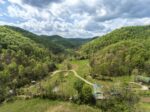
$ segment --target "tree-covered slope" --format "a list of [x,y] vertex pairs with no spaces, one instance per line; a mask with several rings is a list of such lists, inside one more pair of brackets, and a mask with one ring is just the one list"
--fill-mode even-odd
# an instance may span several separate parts
[[141,39],[141,40],[150,38],[150,26],[130,26],[128,27],[123,27],[119,29],[115,30],[110,33],[95,39],[92,41],[82,46],[81,50],[86,54],[88,54],[92,52],[96,52],[100,50],[109,45],[114,44],[121,41],[126,40],[133,40],[134,42],[134,39]]
[[[22,29],[18,27],[10,26],[5,26],[5,27],[14,31],[20,34],[33,40],[38,43],[39,43],[50,50],[51,51],[56,54],[60,53],[65,52],[64,46],[59,44],[60,43],[56,43],[52,41],[54,40],[50,38],[47,38],[47,36],[42,36],[44,35],[40,36],[26,30]],[[54,37],[56,37],[55,35]]]
[[54,43],[58,44],[62,46],[67,49],[68,48],[77,48],[81,46],[83,44],[91,40],[89,39],[75,38],[64,38],[58,35],[47,36],[45,35],[41,35],[41,37],[43,37]]
[[26,84],[32,83],[31,82],[31,81],[40,79],[47,75],[53,68],[52,65],[53,65],[52,60],[53,62],[53,56],[51,52],[48,49],[37,43],[33,40],[29,38],[24,36],[19,33],[4,26],[1,26],[0,29],[0,86],[0,102],[9,96],[9,91],[12,90],[14,91],[14,95],[16,89]]
[[81,50],[83,54],[90,58],[90,64],[92,68],[92,76],[95,77],[99,78],[103,76],[115,76],[130,75],[134,74],[135,75],[145,75],[150,76],[150,69],[149,71],[150,65],[150,26],[135,26],[133,27],[124,27],[120,29],[118,29],[110,33],[96,39],[90,42],[83,46]]
[[18,27],[10,26],[4,26],[7,28],[17,32],[24,36],[25,36],[37,42],[38,43],[39,43],[46,47],[55,54],[68,53],[70,53],[68,52],[72,49],[76,49],[77,48],[83,44],[89,41],[91,39],[79,39],[81,38],[73,39],[69,38],[69,39],[61,37],[62,36],[56,35],[49,36],[45,35],[37,35],[28,31],[25,30]]
[[95,55],[91,57],[91,63],[93,75],[94,77],[107,76],[115,76],[132,75],[146,75],[150,76],[150,68],[149,70],[150,64],[150,39],[143,41],[138,41],[128,40],[119,42],[115,44],[110,45],[101,50],[94,54]]

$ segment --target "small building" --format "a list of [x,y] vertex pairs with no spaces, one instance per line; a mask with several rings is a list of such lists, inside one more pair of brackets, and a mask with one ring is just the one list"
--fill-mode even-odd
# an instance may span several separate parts
[[147,84],[150,84],[150,77],[140,76],[139,75],[135,77],[135,81],[140,82]]
[[34,81],[31,81],[32,84],[36,84],[36,81],[32,80]]
[[102,86],[98,85],[99,84],[94,84],[93,87],[94,91],[93,92],[95,99],[98,100],[104,99],[104,95],[102,91]]

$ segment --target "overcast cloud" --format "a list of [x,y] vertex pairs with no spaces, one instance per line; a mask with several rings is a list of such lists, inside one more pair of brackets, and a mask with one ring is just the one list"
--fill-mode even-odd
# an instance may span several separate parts
[[52,35],[57,34],[63,36],[67,38],[82,38],[93,37],[98,35],[102,35],[115,29],[123,26],[138,25],[149,25],[150,23],[150,0],[0,0],[0,24],[14,25],[31,31],[35,33],[40,34]]

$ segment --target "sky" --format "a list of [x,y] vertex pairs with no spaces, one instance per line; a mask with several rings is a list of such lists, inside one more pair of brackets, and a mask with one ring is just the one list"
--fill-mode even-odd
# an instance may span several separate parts
[[88,38],[96,36],[100,36],[112,31],[113,30],[124,26],[143,25],[150,25],[150,0],[0,0],[0,25],[8,25],[17,26],[25,29],[40,35],[40,34],[49,35],[59,35],[68,38]]

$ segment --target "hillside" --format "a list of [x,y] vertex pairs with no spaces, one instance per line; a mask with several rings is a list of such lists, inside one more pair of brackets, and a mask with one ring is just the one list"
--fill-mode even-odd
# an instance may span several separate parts
[[0,91],[1,95],[0,96],[0,102],[2,101],[10,95],[10,92],[8,91],[12,91],[14,95],[17,88],[24,86],[26,84],[30,84],[32,80],[37,80],[41,79],[47,75],[48,73],[54,69],[53,56],[53,55],[48,49],[37,43],[31,39],[22,35],[19,33],[4,26],[1,26],[0,29],[0,86],[1,84]]
[[69,38],[69,39],[61,37],[62,36],[56,35],[49,36],[45,35],[37,35],[33,33],[26,30],[22,29],[18,27],[10,26],[4,26],[7,28],[17,32],[24,36],[29,38],[33,40],[38,43],[42,44],[43,46],[47,48],[55,54],[60,54],[64,53],[62,54],[70,53],[71,51],[71,49],[75,49],[80,47],[83,44],[91,40],[89,39],[79,39],[81,38],[73,39]]
[[144,39],[149,39],[150,37],[150,26],[130,26],[128,27],[123,27],[119,29],[113,31],[105,35],[95,39],[92,41],[82,46],[81,50],[86,54],[93,53],[98,51],[104,48],[105,47],[110,46],[108,45],[114,44],[121,41],[126,40],[133,40],[133,41],[137,39],[146,40]]
[[134,74],[136,75],[140,75],[149,76],[150,72],[149,70],[150,62],[150,26],[134,26],[132,27],[124,27],[120,29],[118,29],[110,33],[96,39],[84,45],[81,49],[82,52],[85,56],[90,57],[90,64],[92,68],[92,76],[95,77],[99,78],[102,76],[115,76],[130,75]]
[[63,47],[67,49],[68,48],[78,48],[82,45],[91,40],[89,39],[75,38],[64,38],[58,35],[47,36],[45,35],[41,35],[41,37],[45,37],[44,38],[49,40],[50,41],[54,43],[56,43],[63,46]]

